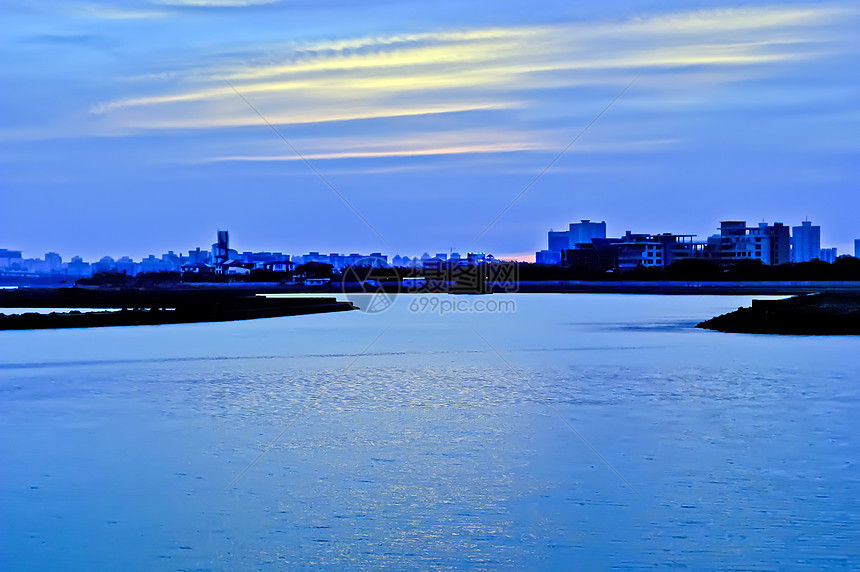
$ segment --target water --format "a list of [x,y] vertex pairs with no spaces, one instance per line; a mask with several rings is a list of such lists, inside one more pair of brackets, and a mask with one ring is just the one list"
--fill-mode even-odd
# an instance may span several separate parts
[[[279,566],[290,569],[585,569],[674,567],[751,569],[848,568],[860,566],[860,440],[856,428],[860,382],[860,337],[777,337],[715,333],[692,328],[698,321],[749,303],[750,298],[611,295],[516,295],[516,312],[412,313],[404,295],[384,314],[342,313],[229,323],[0,333],[0,569],[130,570],[253,569]],[[469,303],[491,297],[460,297]]]

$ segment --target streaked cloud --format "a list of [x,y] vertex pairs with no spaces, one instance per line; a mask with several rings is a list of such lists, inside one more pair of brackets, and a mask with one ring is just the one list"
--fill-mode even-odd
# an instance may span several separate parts
[[[318,101],[322,121],[330,121],[331,114],[322,110],[328,105],[346,101],[367,103],[395,102],[411,94],[423,94],[413,105],[420,107],[477,92],[496,98],[502,108],[511,91],[607,83],[606,73],[631,73],[649,70],[678,70],[684,68],[740,67],[792,61],[816,56],[810,43],[815,36],[806,27],[834,18],[840,13],[834,9],[760,8],[755,9],[703,11],[595,24],[573,23],[539,27],[519,27],[445,31],[414,34],[351,38],[283,47],[261,47],[258,61],[222,61],[191,71],[176,81],[173,92],[120,98],[95,104],[90,111],[101,115],[135,107],[163,108],[180,103],[213,101],[236,96],[220,79],[231,80],[242,93],[265,102],[280,99],[282,108],[301,108]],[[188,118],[187,127],[217,125],[218,119]],[[154,110],[151,125],[165,125]],[[236,126],[235,118],[224,117],[223,126]],[[270,108],[274,116],[286,115]],[[166,122],[172,129],[176,122]]]
[[227,156],[213,158],[207,162],[240,161],[300,161],[304,159],[313,160],[379,158],[432,156],[458,154],[489,153],[500,153],[526,150],[522,144],[512,143],[498,143],[482,145],[463,145],[450,147],[417,149],[400,149],[385,151],[354,151],[304,154],[300,157],[296,155],[259,156]]
[[218,8],[229,7],[245,7],[272,4],[280,3],[282,0],[152,0],[152,3],[158,5],[189,7],[214,7]]
[[[292,110],[282,110],[265,116],[269,122],[282,125],[300,125],[305,124],[424,116],[475,111],[484,111],[516,108],[519,104],[515,102],[475,103],[460,103],[452,102],[433,105],[381,105],[375,106],[361,105],[351,108],[339,108]],[[231,108],[230,112],[220,111],[209,116],[205,114],[187,114],[180,110],[173,114],[165,114],[158,117],[154,117],[146,113],[138,117],[127,118],[117,127],[136,130],[187,129],[258,126],[262,125],[260,118],[232,94],[234,98],[226,106]],[[226,101],[219,105],[224,108]]]
[[[386,139],[360,144],[340,138],[334,141],[296,141],[295,145],[300,149],[341,147],[348,149],[332,152],[302,152],[301,156],[296,154],[216,156],[198,162],[226,162],[230,161],[249,162],[257,161],[266,162],[316,160],[419,157],[461,154],[481,154],[532,151],[559,151],[565,144],[560,140],[553,141],[553,137],[528,136],[501,131],[480,133],[459,132],[441,133],[425,133],[419,138],[394,140]],[[576,153],[609,152],[628,153],[649,152],[679,144],[681,140],[673,139],[658,140],[641,140],[604,143],[590,143],[579,146],[571,152]]]
[[[97,121],[93,131],[100,135],[130,135],[141,132],[236,128],[263,125],[260,119],[237,95],[226,79],[274,125],[334,124],[347,121],[399,120],[458,114],[467,127],[482,112],[488,122],[492,114],[505,125],[505,132],[469,141],[432,142],[424,124],[410,122],[408,127],[387,127],[388,144],[376,149],[355,149],[335,138],[308,156],[321,160],[491,153],[555,149],[559,144],[550,132],[537,130],[522,120],[524,112],[571,117],[598,111],[585,105],[571,106],[543,96],[544,91],[596,86],[618,88],[636,75],[646,74],[636,87],[642,96],[638,106],[649,105],[648,91],[673,89],[675,106],[710,98],[714,87],[747,80],[777,66],[819,57],[825,38],[817,27],[846,14],[832,7],[761,7],[743,9],[700,10],[612,21],[574,22],[549,25],[440,30],[417,33],[363,36],[259,45],[238,55],[218,56],[199,66],[176,65],[171,69],[130,76],[122,85],[138,92],[94,103],[89,111]],[[167,6],[248,6],[269,3],[265,0],[159,0],[152,3]],[[218,161],[290,161],[296,158],[270,154],[223,154]],[[403,145],[407,135],[429,137],[422,145]],[[625,142],[606,145],[605,151],[619,151]]]
[[73,15],[80,17],[97,19],[112,20],[139,20],[157,18],[162,18],[168,15],[168,11],[155,9],[141,9],[123,8],[118,6],[99,4],[84,4],[70,7]]

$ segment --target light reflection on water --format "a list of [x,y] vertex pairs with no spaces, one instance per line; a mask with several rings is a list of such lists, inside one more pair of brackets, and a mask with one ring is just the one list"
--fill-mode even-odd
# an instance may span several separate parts
[[[381,316],[350,313],[230,323],[34,332],[0,332],[0,417],[1,568],[251,569],[278,563],[290,568],[429,568],[542,569],[673,566],[759,569],[852,566],[858,561],[860,502],[857,425],[860,339],[750,336],[706,332],[691,328],[697,321],[748,303],[749,298],[599,295],[518,295],[516,315],[412,315],[401,302]],[[547,401],[634,487],[630,488],[547,407]],[[477,329],[516,370],[512,371],[468,326]],[[362,350],[383,330],[378,342],[359,358]]]

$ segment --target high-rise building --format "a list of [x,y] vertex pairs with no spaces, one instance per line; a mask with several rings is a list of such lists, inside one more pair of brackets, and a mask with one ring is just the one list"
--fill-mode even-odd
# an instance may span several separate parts
[[792,227],[792,235],[791,239],[792,247],[792,262],[806,262],[820,257],[820,226],[813,226],[810,221],[803,221],[801,225]]
[[544,264],[560,264],[563,252],[569,249],[575,249],[582,245],[592,246],[592,239],[606,239],[606,222],[593,222],[587,219],[583,219],[578,223],[570,223],[568,231],[548,231],[548,249],[536,252],[536,262]]
[[858,258],[860,258],[860,238],[854,240],[854,256]]
[[216,265],[225,263],[229,257],[229,238],[227,230],[217,230],[217,242],[212,245],[212,254]]
[[569,226],[569,248],[575,248],[579,244],[591,244],[592,239],[601,239],[606,238],[606,225],[605,221],[599,222],[592,222],[586,218],[577,223],[571,223]]
[[53,273],[57,273],[61,270],[62,266],[62,260],[61,256],[57,253],[53,252],[49,252],[45,254],[45,261],[48,272]]
[[570,235],[568,231],[549,231],[548,236],[548,251],[560,252],[571,247],[570,244]]

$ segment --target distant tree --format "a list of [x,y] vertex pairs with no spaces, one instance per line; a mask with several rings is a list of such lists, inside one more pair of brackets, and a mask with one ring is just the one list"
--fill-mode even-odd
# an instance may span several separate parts
[[833,272],[833,279],[840,280],[860,280],[860,258],[849,256],[840,256],[832,263],[831,268]]
[[276,271],[265,269],[252,269],[249,274],[241,276],[241,280],[245,282],[288,282],[292,280],[292,272],[280,271]]
[[748,281],[753,281],[768,280],[771,269],[760,260],[748,259],[750,260],[739,260],[730,266],[725,277],[731,280]]
[[180,273],[176,271],[160,271],[158,272],[149,272],[138,274],[135,278],[134,285],[137,287],[143,287],[176,283],[178,283],[183,279]]
[[663,269],[659,267],[646,267],[640,264],[637,267],[621,272],[617,279],[624,280],[647,281],[654,281],[663,280]]
[[116,271],[107,271],[103,272],[97,272],[89,277],[81,278],[76,281],[76,286],[120,287],[126,287],[132,282],[132,278],[124,273]]
[[717,263],[710,260],[696,259],[687,259],[674,262],[663,270],[661,279],[679,281],[712,281],[722,279],[723,272]]
[[309,278],[331,278],[333,274],[333,265],[319,262],[310,262],[297,266],[295,271],[297,275],[303,276]]

